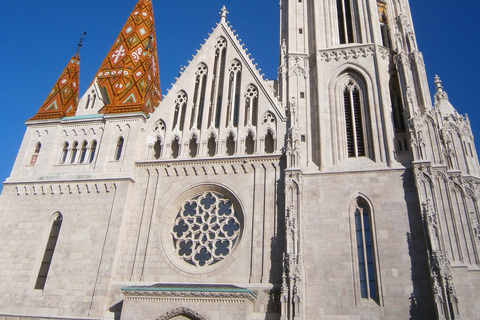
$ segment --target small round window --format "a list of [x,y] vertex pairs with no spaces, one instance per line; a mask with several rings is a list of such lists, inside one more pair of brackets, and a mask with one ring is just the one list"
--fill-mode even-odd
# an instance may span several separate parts
[[173,245],[178,256],[187,263],[196,267],[210,266],[224,259],[232,250],[239,238],[241,229],[238,215],[232,202],[220,193],[214,192],[206,192],[202,194],[184,202],[176,216],[172,230]]

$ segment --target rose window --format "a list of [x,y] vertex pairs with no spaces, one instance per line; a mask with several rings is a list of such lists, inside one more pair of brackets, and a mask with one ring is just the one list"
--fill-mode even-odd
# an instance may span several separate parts
[[192,199],[184,203],[176,217],[172,231],[172,236],[175,249],[179,257],[188,263],[197,267],[209,266],[223,260],[232,250],[240,235],[240,224],[237,213],[232,202],[219,193],[205,192],[205,193]]

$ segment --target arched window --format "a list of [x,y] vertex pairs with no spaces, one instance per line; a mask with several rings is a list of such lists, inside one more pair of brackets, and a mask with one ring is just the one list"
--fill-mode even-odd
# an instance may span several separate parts
[[371,211],[365,199],[357,198],[355,202],[354,210],[355,232],[355,236],[356,240],[358,269],[360,294],[361,298],[372,299],[378,301],[379,296],[378,292],[377,277],[375,258],[374,238],[373,235]]
[[265,153],[273,153],[275,149],[275,144],[272,132],[269,129],[265,138]]
[[173,159],[177,159],[179,156],[180,146],[179,142],[178,137],[177,138],[176,136],[171,145],[171,156]]
[[239,105],[240,99],[239,95],[240,93],[241,75],[242,65],[238,60],[234,60],[231,64],[229,70],[230,74],[229,91],[229,97],[227,113],[227,118],[226,120],[227,126],[238,126]]
[[250,85],[246,88],[245,97],[245,126],[250,125],[256,126],[257,124],[257,120],[258,98],[258,91],[256,87],[252,85]]
[[73,164],[75,162],[78,149],[78,142],[75,141],[72,146],[71,153],[70,163]]
[[383,46],[390,48],[391,48],[391,43],[388,26],[388,21],[387,6],[386,2],[381,1],[377,1],[379,16],[380,25],[380,29],[382,37],[382,42]]
[[178,129],[182,131],[184,126],[185,116],[187,101],[187,96],[185,92],[184,91],[180,91],[177,95],[176,99],[175,100],[175,109],[173,127],[174,129]]
[[90,155],[88,161],[90,163],[92,163],[94,159],[96,151],[97,145],[97,141],[95,140],[93,140],[90,147]]
[[38,155],[41,149],[41,144],[42,143],[38,142],[35,147],[34,152],[32,155],[30,165],[35,165],[38,158]]
[[119,160],[120,160],[122,153],[124,142],[124,138],[122,137],[121,136],[118,140],[116,149],[115,154],[114,160],[118,161]]
[[82,144],[81,149],[79,161],[79,163],[83,163],[85,160],[87,152],[87,141],[84,141]]
[[235,142],[233,134],[231,133],[227,139],[226,142],[226,152],[228,156],[231,156],[235,154]]
[[195,136],[190,140],[189,147],[189,154],[190,158],[195,158],[197,155],[197,138]]
[[65,142],[63,146],[61,158],[60,160],[60,164],[64,164],[67,158],[68,153],[69,143],[67,142]]
[[208,70],[206,65],[202,63],[197,67],[196,76],[195,88],[194,93],[194,105],[192,111],[190,123],[190,128],[194,128],[196,126],[197,130],[201,128],[201,123],[203,115],[205,94],[206,90],[206,81]]
[[160,138],[157,138],[157,139],[154,145],[154,159],[159,159],[161,156],[162,146]]
[[245,141],[245,153],[249,155],[253,154],[254,153],[255,145],[255,141],[252,133],[250,132],[249,132],[247,137]]
[[45,250],[40,268],[35,285],[35,289],[43,290],[44,289],[48,273],[52,260],[57,242],[61,226],[63,218],[61,214],[57,212],[55,219],[52,224],[51,230],[49,236]]
[[339,36],[340,44],[355,43],[354,30],[354,22],[352,14],[352,9],[351,0],[337,0],[337,10],[338,24]]
[[365,131],[363,123],[363,101],[360,90],[360,86],[353,79],[349,79],[344,89],[343,95],[345,115],[346,131],[348,157],[359,157],[366,156],[365,137]]
[[216,153],[216,144],[215,137],[212,135],[209,139],[207,144],[208,154],[209,157],[214,157]]
[[217,40],[215,47],[215,57],[213,75],[213,81],[211,93],[210,107],[208,121],[208,125],[212,127],[218,127],[220,122],[220,118],[221,110],[224,81],[226,54],[227,42],[225,38],[219,37]]

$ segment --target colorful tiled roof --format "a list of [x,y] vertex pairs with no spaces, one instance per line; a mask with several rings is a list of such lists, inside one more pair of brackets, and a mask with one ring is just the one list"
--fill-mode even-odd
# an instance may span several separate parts
[[42,105],[36,115],[28,120],[55,119],[75,115],[78,103],[79,78],[80,64],[80,59],[78,51],[73,57],[72,57],[61,75],[43,104]]
[[105,100],[106,106],[99,112],[108,114],[134,112],[142,111],[147,114],[152,112],[161,99],[155,31],[152,0],[139,0],[136,6],[124,26],[115,43],[112,47],[96,75],[99,86],[103,88],[107,96]]

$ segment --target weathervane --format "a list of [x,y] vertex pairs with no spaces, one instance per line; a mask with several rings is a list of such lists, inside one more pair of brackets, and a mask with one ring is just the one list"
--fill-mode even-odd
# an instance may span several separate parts
[[84,36],[88,34],[85,32],[83,32],[80,36],[80,41],[79,39],[78,47],[76,55],[78,56],[80,52],[80,48],[82,47],[82,44],[85,39],[85,37]]

